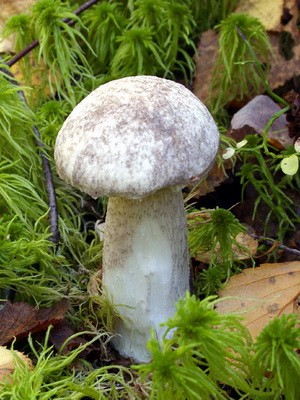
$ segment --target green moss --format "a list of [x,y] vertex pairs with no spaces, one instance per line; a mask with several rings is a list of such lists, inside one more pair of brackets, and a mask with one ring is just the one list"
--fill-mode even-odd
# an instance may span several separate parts
[[203,252],[211,252],[211,262],[213,263],[219,261],[223,263],[233,262],[235,258],[233,247],[234,245],[240,249],[246,251],[244,247],[237,242],[236,237],[238,234],[244,232],[245,228],[232,213],[228,210],[220,208],[210,210],[210,217],[208,218],[197,217],[189,220],[189,246],[191,254],[192,255]]
[[[0,390],[1,399],[70,399],[198,399],[201,392],[203,399],[231,398],[231,391],[243,398],[256,399],[299,395],[293,384],[298,378],[295,350],[297,331],[292,318],[278,321],[265,332],[253,347],[248,333],[235,317],[218,315],[214,310],[215,298],[207,298],[202,302],[189,294],[177,304],[177,313],[164,324],[168,332],[160,344],[154,336],[148,343],[153,361],[134,370],[114,365],[105,366],[106,358],[100,367],[80,358],[80,354],[89,346],[95,343],[106,351],[115,314],[113,307],[101,293],[100,282],[94,275],[101,265],[102,244],[93,229],[88,229],[105,207],[105,199],[98,200],[98,212],[88,211],[82,206],[89,199],[60,180],[55,173],[53,151],[56,135],[69,111],[93,88],[115,77],[145,73],[190,81],[194,68],[193,55],[200,31],[220,23],[220,58],[216,68],[214,85],[219,89],[220,97],[213,99],[213,108],[222,110],[230,87],[232,96],[242,97],[259,89],[263,75],[255,75],[252,48],[263,62],[268,62],[269,50],[264,31],[256,20],[243,16],[228,16],[236,1],[152,0],[107,1],[98,3],[81,16],[75,16],[67,1],[38,0],[27,14],[11,18],[5,30],[6,34],[16,33],[17,52],[37,38],[41,44],[21,62],[25,83],[32,86],[32,76],[41,65],[40,91],[30,110],[20,98],[20,87],[15,86],[4,74],[0,76],[0,288],[3,294],[8,289],[14,291],[16,299],[39,305],[50,305],[61,297],[69,298],[72,314],[68,317],[76,329],[88,326],[89,332],[82,333],[88,342],[65,354],[55,351],[49,343],[49,330],[42,345],[29,337],[30,353],[36,364],[33,372],[18,364],[12,383],[7,382]],[[200,250],[211,251],[213,260],[204,280],[209,294],[217,288],[233,265],[232,245],[236,235],[244,229],[228,210],[213,210],[211,221],[199,221],[190,229],[190,245],[192,253]],[[246,166],[242,170],[242,182],[246,187],[265,167],[276,172],[276,162],[266,163],[258,154],[267,149],[264,137],[262,144],[253,143],[239,154]],[[48,198],[40,152],[50,161],[56,194],[60,239],[57,247],[51,241]],[[281,181],[271,198],[276,204],[276,216],[292,227],[294,215],[283,190],[292,182]],[[260,182],[260,201],[264,201],[276,184],[266,172]],[[217,245],[221,247],[222,273],[213,253]],[[260,170],[250,170],[250,154],[259,160]],[[39,127],[43,147],[38,147],[33,127]],[[292,364],[291,377],[286,372],[288,363]],[[74,7],[84,1],[71,1]],[[272,372],[271,378],[266,377],[265,370]],[[283,329],[289,327],[291,335]]]
[[300,359],[297,351],[300,345],[300,330],[297,315],[287,314],[276,318],[267,325],[261,332],[258,337],[254,347],[255,352],[254,359],[254,366],[253,370],[254,380],[262,383],[264,390],[270,393],[274,393],[274,398],[277,398],[275,394],[282,396],[288,400],[293,400],[300,397],[300,387],[294,382],[299,382],[300,376]]
[[[54,349],[49,343],[50,330],[48,330],[44,342],[38,345],[34,343],[31,337],[29,337],[30,348],[34,359],[34,369],[30,370],[21,360],[16,357],[16,367],[11,381],[7,382],[1,386],[1,399],[6,400],[22,400],[75,399],[73,400],[88,398],[99,400],[100,399],[107,399],[111,400],[123,398],[139,398],[134,396],[135,391],[132,386],[133,376],[132,372],[127,368],[119,366],[105,366],[98,368],[93,368],[88,362],[80,361],[80,354],[97,342],[107,340],[106,335],[94,335],[90,332],[82,332],[69,338],[69,340],[63,345],[67,346],[70,341],[75,340],[80,335],[89,334],[93,337],[85,343],[80,345],[66,354],[63,354],[63,346],[59,354]],[[73,364],[76,360],[77,365]]]
[[[214,116],[227,104],[229,104],[232,100],[239,101],[248,97],[255,93],[259,93],[262,89],[264,84],[261,75],[261,70],[266,73],[269,63],[271,52],[271,46],[266,32],[263,26],[259,20],[246,14],[231,14],[217,26],[220,32],[219,37],[219,45],[220,51],[214,68],[211,86],[212,97],[211,102],[211,108]],[[256,63],[244,38],[249,42],[257,57],[264,66],[260,71],[257,70]]]

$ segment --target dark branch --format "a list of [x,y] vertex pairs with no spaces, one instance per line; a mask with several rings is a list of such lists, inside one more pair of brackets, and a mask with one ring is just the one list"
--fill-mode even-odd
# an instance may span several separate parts
[[288,247],[284,245],[273,239],[271,239],[261,236],[255,234],[251,234],[250,236],[260,241],[260,242],[269,246],[274,246],[274,245],[279,249],[286,252],[297,256],[300,257],[300,250]]
[[37,126],[33,126],[33,130],[35,135],[36,142],[40,150],[40,155],[45,179],[45,183],[48,197],[49,213],[50,227],[52,235],[50,239],[55,245],[59,245],[60,233],[59,235],[58,216],[56,194],[54,186],[53,178],[49,161],[44,151],[44,146],[40,138],[40,132]]
[[18,53],[8,61],[7,60],[6,65],[10,67],[12,66],[29,53],[40,44],[38,40],[34,40],[30,45]]
[[[44,151],[44,146],[41,140],[40,130],[34,124],[33,129],[36,143],[40,150],[40,155],[45,178],[45,182],[48,198],[48,202],[50,210],[49,212],[50,228],[52,235],[50,239],[55,245],[59,244],[58,214],[57,210],[57,206],[56,197],[50,164],[47,156]],[[15,80],[13,75],[9,69],[1,68],[0,69],[6,76],[8,81],[14,85],[19,86],[18,82]],[[18,92],[19,97],[24,104],[29,107],[28,103],[25,96],[24,92],[20,89]]]
[[[80,15],[82,12],[91,7],[95,4],[101,0],[90,0],[81,5],[78,9],[73,12],[76,15]],[[67,20],[64,20],[64,22],[67,22]]]

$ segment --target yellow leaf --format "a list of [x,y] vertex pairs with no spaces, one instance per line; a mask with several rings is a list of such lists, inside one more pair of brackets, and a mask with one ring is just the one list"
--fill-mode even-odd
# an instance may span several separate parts
[[268,264],[263,264],[259,267],[246,269],[241,273],[232,277],[224,289],[220,291],[219,296],[224,299],[217,304],[217,311],[222,314],[232,313],[241,315],[244,319],[242,322],[250,331],[252,337],[256,337],[260,332],[275,316],[279,316],[283,314],[296,313],[300,315],[298,303],[300,294],[300,261]]

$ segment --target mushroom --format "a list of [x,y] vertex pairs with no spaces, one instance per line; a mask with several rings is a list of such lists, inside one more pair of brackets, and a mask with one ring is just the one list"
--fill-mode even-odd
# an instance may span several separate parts
[[102,85],[91,93],[75,107],[64,123],[58,135],[55,146],[55,161],[59,176],[68,183],[95,198],[109,195],[105,228],[102,287],[115,306],[120,316],[116,322],[115,329],[116,334],[112,342],[121,355],[132,358],[138,362],[147,362],[150,358],[146,345],[153,328],[160,339],[165,329],[159,325],[174,314],[175,304],[189,288],[189,262],[185,211],[181,189],[190,182],[195,182],[204,176],[213,164],[219,144],[219,135],[217,127],[207,109],[195,95],[182,85],[166,79],[152,76],[135,76],[115,80]]

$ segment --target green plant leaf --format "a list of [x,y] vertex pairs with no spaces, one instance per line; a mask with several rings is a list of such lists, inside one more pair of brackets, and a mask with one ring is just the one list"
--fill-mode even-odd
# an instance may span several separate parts
[[299,160],[297,156],[297,155],[294,154],[281,160],[280,166],[283,173],[291,176],[296,174],[299,168]]

